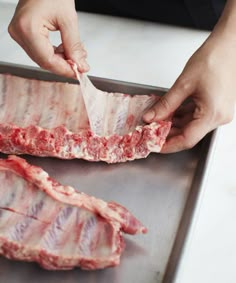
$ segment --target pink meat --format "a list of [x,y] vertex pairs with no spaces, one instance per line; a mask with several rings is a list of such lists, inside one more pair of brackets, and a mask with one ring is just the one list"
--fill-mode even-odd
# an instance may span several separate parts
[[78,266],[84,269],[98,269],[119,264],[121,254],[124,247],[122,232],[131,234],[146,233],[147,229],[125,208],[113,202],[108,203],[77,191],[69,186],[63,186],[48,176],[48,174],[40,168],[29,164],[24,160],[15,156],[11,156],[6,159],[0,159],[0,178],[1,182],[0,191],[0,254],[10,259],[36,262],[46,269],[71,269]]
[[151,152],[159,152],[165,141],[170,126],[167,122],[157,123],[159,124],[154,123],[150,125],[136,127],[136,130],[129,134],[123,136],[115,135],[107,137],[101,137],[94,134],[89,130],[82,130],[76,134],[70,131],[62,125],[52,129],[44,129],[38,126],[29,126],[25,128],[21,128],[14,125],[0,124],[0,151],[9,154],[28,154],[38,156],[46,156],[62,158],[66,159],[79,158],[91,161],[105,161],[109,163],[123,162],[129,160],[146,157]]
[[[49,156],[67,159],[78,158],[93,161],[104,161],[109,163],[122,162],[146,157],[151,152],[160,152],[170,129],[171,123],[166,121],[142,126],[142,114],[157,101],[157,97],[153,95],[139,95],[131,96],[118,93],[109,93],[98,91],[96,103],[91,105],[91,109],[85,105],[89,100],[84,101],[82,91],[87,84],[91,91],[91,84],[85,77],[83,87],[75,84],[41,81],[4,74],[0,75],[0,151],[9,154],[29,154],[37,156]],[[91,114],[89,120],[87,113]]]

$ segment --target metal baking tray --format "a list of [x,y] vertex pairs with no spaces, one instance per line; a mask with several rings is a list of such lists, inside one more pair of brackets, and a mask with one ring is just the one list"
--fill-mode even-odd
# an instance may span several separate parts
[[[195,209],[199,204],[199,195],[203,189],[202,183],[215,138],[215,132],[211,132],[193,149],[173,154],[164,155],[160,154],[151,154],[148,158],[120,164],[106,164],[102,162],[89,162],[82,160],[61,160],[53,158],[45,158],[22,156],[31,163],[40,166],[47,171],[50,175],[63,184],[71,185],[79,190],[103,199],[107,201],[113,200],[125,206],[139,219],[146,225],[149,231],[147,235],[125,236],[126,248],[121,257],[121,264],[117,267],[96,271],[84,271],[78,268],[70,271],[50,271],[44,270],[34,263],[19,262],[13,261],[0,257],[0,282],[14,283],[29,282],[41,283],[45,282],[70,283],[84,282],[89,283],[129,283],[174,283],[176,274],[183,251],[184,244],[190,228]],[[92,82],[99,88],[108,91],[114,91],[135,94],[146,94],[155,93],[162,96],[166,89],[99,78],[91,77]],[[0,62],[0,73],[8,73],[29,78],[77,83],[75,80],[69,80],[41,70],[41,69]]]

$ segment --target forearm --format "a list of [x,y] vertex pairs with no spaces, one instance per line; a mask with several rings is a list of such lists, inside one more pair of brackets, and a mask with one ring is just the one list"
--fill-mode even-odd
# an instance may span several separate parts
[[236,42],[236,0],[227,0],[226,4],[221,16],[212,33],[213,37],[215,34],[216,36],[219,34],[223,35],[227,38],[231,39],[232,41],[235,40]]

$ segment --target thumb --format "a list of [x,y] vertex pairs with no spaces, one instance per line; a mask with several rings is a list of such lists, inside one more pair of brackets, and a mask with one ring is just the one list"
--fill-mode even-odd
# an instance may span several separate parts
[[187,82],[186,79],[185,80],[183,76],[180,76],[168,92],[162,96],[160,98],[155,105],[146,112],[143,116],[143,120],[147,123],[149,123],[160,120],[164,120],[172,116],[172,114],[193,91],[193,85],[191,82]]
[[85,72],[89,71],[89,66],[86,60],[87,56],[87,53],[81,41],[80,40],[77,14],[75,14],[74,18],[72,18],[68,21],[67,22],[63,22],[59,27],[61,34],[62,41],[66,59],[70,59],[74,61],[77,65],[80,72]]

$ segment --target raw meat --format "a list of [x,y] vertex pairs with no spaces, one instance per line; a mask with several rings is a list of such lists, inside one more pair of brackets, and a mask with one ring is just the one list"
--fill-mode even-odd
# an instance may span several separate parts
[[[172,123],[165,121],[148,125],[142,125],[141,118],[144,111],[156,102],[158,98],[153,95],[136,95],[132,96],[118,93],[109,93],[98,91],[96,103],[91,105],[90,111],[88,101],[86,109],[81,91],[87,84],[91,90],[91,85],[86,76],[82,85],[56,82],[49,82],[23,78],[2,73],[0,77],[0,151],[9,154],[29,154],[39,156],[49,156],[67,159],[78,158],[94,161],[104,161],[109,163],[122,162],[146,157],[151,152],[160,152],[168,134]],[[87,111],[91,117],[90,122],[94,121],[90,127]],[[95,108],[99,113],[94,114]]]
[[122,232],[131,234],[142,233],[146,233],[147,229],[125,208],[113,202],[105,202],[101,200],[77,191],[69,186],[62,186],[54,180],[49,177],[47,173],[40,168],[29,164],[23,159],[15,156],[11,156],[6,159],[0,159],[0,179],[1,183],[0,192],[0,254],[10,259],[38,262],[43,267],[47,269],[71,269],[78,266],[84,269],[98,269],[119,264],[121,254],[124,247],[124,241],[122,236]]
[[77,66],[73,61],[69,60],[67,61],[71,66],[75,74],[76,79],[79,81],[84,103],[90,126],[92,132],[99,136],[107,136],[116,134],[121,135],[127,134],[134,130],[137,125],[143,125],[142,117],[146,109],[153,105],[159,98],[154,95],[138,95],[132,96],[127,94],[106,92],[98,89],[94,86],[86,74],[79,73]]

